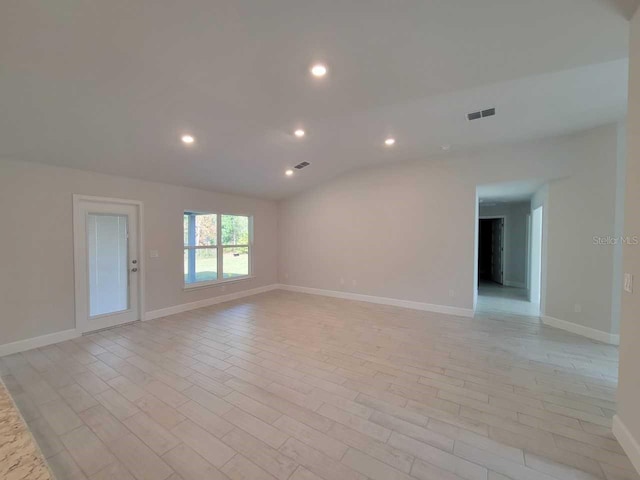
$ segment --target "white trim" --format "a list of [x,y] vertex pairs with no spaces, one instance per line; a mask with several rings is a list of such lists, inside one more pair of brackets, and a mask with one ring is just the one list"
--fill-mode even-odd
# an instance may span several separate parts
[[0,357],[33,349],[42,347],[76,338],[82,335],[77,329],[66,330],[31,338],[30,338],[2,345],[0,345]]
[[138,260],[139,270],[142,274],[138,275],[139,278],[139,298],[138,303],[140,316],[139,320],[142,321],[145,319],[146,305],[146,292],[145,288],[146,282],[146,261],[145,238],[144,231],[145,233],[144,214],[144,205],[142,201],[134,201],[138,208],[138,239],[139,245]]
[[[531,209],[528,215],[527,232],[528,257],[527,266],[527,270],[528,298],[531,303],[537,303],[542,312],[543,283],[544,257],[545,225],[545,208],[542,204],[535,208],[531,204]],[[539,238],[533,239],[534,228],[534,220],[540,210]],[[534,282],[532,277],[537,270],[537,278],[535,283],[537,288],[537,292],[533,291]],[[538,258],[533,259],[533,249],[534,245],[539,251]]]
[[503,283],[504,286],[518,288],[526,289],[526,283],[522,282],[518,282],[509,280],[505,280]]
[[[525,284],[524,288],[528,290],[530,289],[530,282],[531,252],[531,224],[532,218],[531,209],[531,205],[529,202],[529,211],[526,215],[525,229],[526,231],[526,239],[525,262]],[[527,297],[530,297],[529,293]]]
[[640,473],[640,444],[633,436],[617,414],[613,416],[612,429],[614,435],[624,450],[635,469]]
[[345,292],[282,284],[278,287],[283,290],[332,297],[378,304],[389,305],[418,310],[434,312],[465,317],[474,317],[474,311],[469,309],[444,305],[431,304],[407,300],[398,299]]
[[145,321],[163,317],[188,311],[213,305],[230,301],[241,298],[266,292],[280,288],[279,284],[273,284],[256,288],[214,297],[194,302],[187,303],[147,312],[144,316]]
[[613,334],[588,327],[564,320],[563,320],[548,316],[541,316],[542,322],[546,325],[560,329],[596,340],[605,343],[615,345],[619,345],[619,335]]
[[199,282],[188,284],[182,287],[185,292],[186,291],[194,290],[212,287],[251,280],[257,277],[253,275],[246,275],[248,276],[234,277],[226,279],[207,282]]
[[[148,312],[144,316],[144,320],[149,320],[208,306],[278,289],[282,286],[276,284],[272,284],[265,286],[256,288],[249,290],[242,291],[194,302],[174,306]],[[0,345],[0,357],[33,349],[42,347],[80,337],[82,334],[78,329],[70,329],[36,337],[30,338],[2,345]]]

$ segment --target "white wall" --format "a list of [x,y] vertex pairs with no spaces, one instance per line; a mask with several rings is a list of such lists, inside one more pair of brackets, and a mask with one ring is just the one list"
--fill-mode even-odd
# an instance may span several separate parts
[[[472,309],[474,277],[473,278],[476,192],[475,186],[455,169],[443,164],[419,162],[369,170],[342,177],[318,189],[282,203],[280,210],[280,271],[282,283],[332,290],[339,290]],[[449,297],[449,290],[453,290],[454,297]]]
[[[185,291],[182,287],[182,213],[185,209],[208,210],[255,215],[255,279],[228,285],[224,294],[271,284],[279,280],[288,284],[365,294],[470,309],[474,307],[477,185],[531,179],[566,178],[549,184],[547,195],[545,246],[543,255],[554,259],[549,272],[543,271],[543,297],[551,313],[605,331],[612,328],[611,315],[602,314],[602,305],[611,310],[613,293],[587,281],[589,296],[582,301],[584,315],[570,315],[576,295],[569,286],[600,274],[610,255],[603,249],[592,252],[603,257],[596,263],[585,261],[577,270],[571,260],[561,253],[566,244],[615,229],[600,219],[614,219],[611,188],[603,202],[602,184],[615,176],[615,124],[572,135],[494,148],[474,153],[445,155],[436,160],[389,165],[355,172],[280,203],[179,187],[23,162],[0,161],[0,217],[5,227],[0,238],[0,302],[3,312],[0,322],[0,344],[74,328],[72,220],[72,193],[135,199],[144,202],[146,250],[159,249],[159,259],[145,258],[147,312],[222,295],[222,286]],[[552,268],[572,274],[547,295],[544,282],[556,274]],[[557,221],[583,208],[592,213],[579,216],[591,225],[584,229],[582,223]],[[567,213],[552,218],[549,212],[554,208]],[[562,186],[566,180],[571,195],[565,198]],[[554,234],[554,229],[566,230],[569,224],[574,232]],[[598,180],[587,172],[595,168],[599,174]],[[585,252],[591,252],[591,246],[584,244]],[[552,245],[565,245],[554,251]]]
[[[614,432],[637,469],[640,471],[640,385],[637,369],[640,365],[640,349],[638,345],[640,341],[640,245],[628,245],[623,248],[623,271],[634,275],[635,284],[633,293],[624,292],[622,296],[621,334],[618,403],[618,413],[614,423]],[[640,11],[637,11],[631,22],[630,57],[629,102],[627,130],[626,197],[625,201],[624,224],[625,235],[640,235]]]
[[[614,252],[618,247],[607,239],[616,237],[615,219],[618,157],[618,133],[614,135],[604,136],[590,147],[594,151],[582,158],[582,168],[578,169],[569,177],[551,181],[548,186],[547,217],[547,288],[544,312],[547,316],[603,331],[616,334],[614,327],[618,323],[612,318],[614,293],[612,289],[614,268]],[[602,243],[594,241],[594,237],[602,238]]]
[[[277,282],[277,208],[275,202],[142,181],[82,171],[23,162],[0,161],[0,216],[3,226],[0,236],[0,345],[42,335],[74,328],[74,298],[72,193],[139,200],[144,203],[144,225],[146,256],[143,266],[146,283],[146,310],[151,311],[271,284]],[[225,292],[220,286],[184,291],[183,286],[183,213],[184,209],[254,215],[254,271],[256,278],[226,285]],[[160,258],[148,258],[149,249],[159,250]]]
[[523,288],[527,288],[528,258],[527,246],[528,244],[528,218],[531,209],[530,202],[507,202],[489,206],[480,204],[479,213],[480,217],[501,216],[505,216],[505,252],[504,285],[509,286]]
[[[352,173],[280,203],[279,275],[282,283],[299,286],[342,291],[472,309],[474,304],[476,185],[532,179],[567,178],[551,184],[535,201],[548,197],[545,225],[548,234],[549,272],[543,266],[543,290],[546,278],[566,270],[568,278],[544,299],[556,315],[564,315],[578,298],[572,287],[582,283],[584,278],[602,276],[602,264],[613,259],[602,249],[591,252],[592,237],[614,231],[615,189],[608,188],[615,178],[617,125],[610,125],[573,135],[501,147],[471,154],[455,154],[437,159],[377,167]],[[570,315],[571,320],[607,332],[611,327],[611,289],[599,289],[600,282],[586,281],[586,298],[581,298],[584,316]],[[573,259],[559,253],[581,241],[582,265],[577,269]],[[563,224],[557,220],[567,215],[581,219]],[[594,263],[588,260],[591,253],[608,257]],[[587,170],[596,168],[599,176],[598,182]],[[563,197],[563,184],[571,194]],[[558,211],[552,218],[549,211],[553,209]],[[549,245],[552,241],[558,245],[555,250]]]
[[[620,123],[618,130],[618,145],[616,175],[616,188],[614,230],[614,236],[621,239],[624,235],[624,207],[626,188],[626,182],[627,130],[625,121]],[[620,332],[620,324],[622,304],[623,278],[623,246],[622,242],[618,242],[613,248],[613,276],[611,288],[612,290],[612,332]]]

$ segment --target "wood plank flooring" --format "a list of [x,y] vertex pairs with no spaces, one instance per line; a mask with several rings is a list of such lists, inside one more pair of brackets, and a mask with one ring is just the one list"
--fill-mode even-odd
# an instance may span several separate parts
[[0,359],[0,374],[58,479],[181,480],[221,479],[280,480],[440,479],[451,480],[640,479],[611,432],[617,380],[618,349],[546,326],[525,317],[482,316],[472,319],[281,291],[275,291],[233,302],[109,330]]

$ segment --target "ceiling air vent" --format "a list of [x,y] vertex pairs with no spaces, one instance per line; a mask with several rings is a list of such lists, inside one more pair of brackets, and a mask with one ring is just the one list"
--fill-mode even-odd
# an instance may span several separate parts
[[293,167],[296,169],[302,169],[310,165],[310,163],[305,161],[300,163],[297,165]]
[[467,119],[470,121],[488,117],[493,116],[496,114],[496,109],[494,108],[484,110],[470,113],[467,114]]

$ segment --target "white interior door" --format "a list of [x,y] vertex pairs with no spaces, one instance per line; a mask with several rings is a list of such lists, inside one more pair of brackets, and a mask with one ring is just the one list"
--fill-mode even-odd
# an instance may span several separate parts
[[531,237],[531,265],[530,270],[531,274],[530,285],[530,301],[539,306],[541,299],[541,278],[542,256],[542,242],[543,206],[534,209],[532,214]]
[[74,250],[76,281],[76,327],[84,333],[135,321],[140,319],[140,282],[139,205],[122,201],[106,199],[93,199],[89,197],[74,197]]

